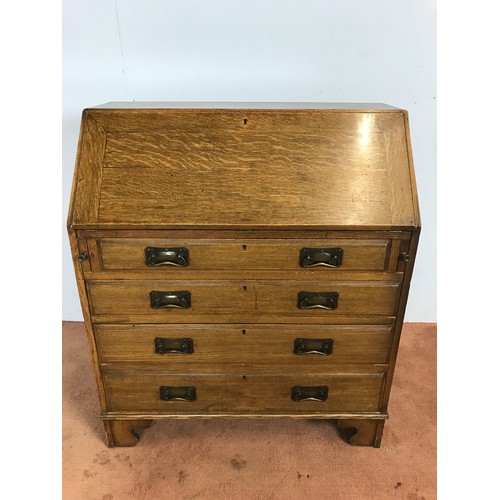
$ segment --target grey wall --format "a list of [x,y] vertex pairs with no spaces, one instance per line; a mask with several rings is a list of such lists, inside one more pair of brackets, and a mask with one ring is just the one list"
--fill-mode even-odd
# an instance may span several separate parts
[[[237,0],[201,1],[146,0],[141,2],[129,0],[63,0],[63,213],[62,228],[64,232],[82,108],[110,101],[316,101],[383,102],[407,109],[409,113],[423,227],[406,316],[407,321],[436,322],[436,304],[436,0],[378,0],[339,1],[325,0],[291,1],[264,0],[250,1]],[[67,237],[63,234],[63,320],[82,320]]]

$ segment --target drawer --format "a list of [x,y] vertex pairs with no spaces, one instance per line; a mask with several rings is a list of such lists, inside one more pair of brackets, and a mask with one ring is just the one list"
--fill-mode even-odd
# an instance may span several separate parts
[[331,273],[337,269],[348,271],[385,271],[387,263],[391,239],[327,239],[297,240],[275,239],[269,240],[247,239],[232,240],[166,239],[155,239],[107,238],[97,240],[98,257],[102,271],[123,270],[143,270],[154,274],[182,269],[199,270],[284,270],[313,269]]
[[[376,412],[379,408],[379,403],[384,377],[384,373],[320,374],[287,374],[243,373],[182,374],[154,372],[106,372],[104,376],[109,411],[166,413],[173,412],[202,412],[206,414],[214,414],[224,412],[269,414],[283,412],[287,412],[295,414],[317,412]],[[310,397],[327,400],[306,400]],[[169,399],[167,398],[182,398],[186,400]]]
[[264,317],[260,315],[285,316],[289,319],[298,318],[320,318],[324,321],[334,321],[337,315],[395,315],[400,281],[355,281],[345,282],[325,281],[320,284],[288,282],[264,283],[244,283],[208,281],[200,282],[138,281],[88,281],[88,289],[92,314],[96,322],[113,322],[113,316],[120,322],[127,321],[141,322],[141,318],[147,318],[146,322],[184,323],[195,322],[229,321],[228,315],[241,316],[240,322],[248,322],[247,318]]
[[176,326],[150,325],[107,325],[101,324],[94,327],[101,363],[125,362],[154,364],[181,367],[200,363],[215,364],[228,362],[261,365],[272,363],[287,364],[299,367],[314,366],[331,366],[337,363],[387,363],[392,337],[393,328],[389,326],[306,326],[308,327],[261,325],[214,325],[210,327],[203,325]]

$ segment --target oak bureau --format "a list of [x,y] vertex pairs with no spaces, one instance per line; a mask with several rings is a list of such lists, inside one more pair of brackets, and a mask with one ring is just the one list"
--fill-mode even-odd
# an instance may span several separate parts
[[154,419],[198,417],[282,417],[336,419],[353,444],[380,446],[420,228],[420,220],[406,111],[382,104],[281,103],[110,103],[83,110],[68,223],[74,265],[109,446],[132,446],[138,441],[138,429],[148,427]]

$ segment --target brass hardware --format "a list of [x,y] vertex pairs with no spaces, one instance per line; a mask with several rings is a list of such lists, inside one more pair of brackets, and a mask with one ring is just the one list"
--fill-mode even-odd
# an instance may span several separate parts
[[189,253],[188,249],[183,247],[179,248],[167,248],[147,247],[145,250],[145,257],[147,266],[152,267],[163,266],[165,265],[177,267],[187,267],[189,260]]
[[409,262],[410,258],[410,255],[408,253],[404,252],[402,252],[400,256],[400,259],[405,262]]
[[160,386],[159,390],[160,392],[160,399],[164,401],[196,401],[196,388],[193,386],[180,387],[168,386]]
[[298,300],[297,307],[300,309],[318,309],[333,310],[337,308],[339,294],[336,292],[299,292],[298,296]]
[[174,353],[183,354],[190,354],[194,352],[193,344],[193,340],[190,338],[181,338],[177,339],[165,338],[155,338],[155,354],[170,354]]
[[169,308],[186,309],[191,308],[191,293],[188,291],[150,291],[150,304],[153,309]]
[[313,339],[297,338],[294,342],[294,354],[298,355],[311,354],[317,354],[326,356],[332,354],[333,340],[331,339]]
[[83,262],[89,258],[88,253],[84,251],[85,252],[80,253],[77,258],[79,262]]
[[324,266],[333,268],[337,268],[342,265],[343,249],[341,248],[302,248],[300,252],[300,266],[306,268],[320,266]]
[[315,386],[311,387],[299,386],[294,386],[291,391],[292,395],[291,397],[293,402],[311,401],[325,402],[328,398],[328,386]]

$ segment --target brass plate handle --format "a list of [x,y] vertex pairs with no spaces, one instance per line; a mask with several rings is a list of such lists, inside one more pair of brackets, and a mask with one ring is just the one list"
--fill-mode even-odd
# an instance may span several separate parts
[[301,267],[307,268],[311,267],[322,266],[334,268],[338,268],[342,265],[343,249],[341,248],[302,248],[300,252],[300,263]]
[[160,395],[160,399],[164,401],[196,401],[196,388],[193,386],[178,387],[174,386],[160,386],[159,391]]
[[316,354],[326,356],[330,355],[332,353],[333,341],[332,339],[315,339],[297,338],[294,342],[294,354],[298,355],[311,354]]
[[318,309],[333,310],[337,308],[338,304],[338,300],[339,294],[336,292],[298,292],[298,298],[297,307],[300,309]]
[[191,307],[191,293],[188,291],[150,291],[150,304],[153,309],[170,308],[183,309],[187,309]]
[[190,338],[154,338],[155,348],[155,354],[192,354],[194,351],[193,344],[193,340]]
[[147,266],[152,267],[164,266],[185,267],[189,264],[189,253],[188,249],[183,247],[177,248],[169,248],[147,247],[145,250],[145,257]]
[[315,386],[311,387],[301,386],[293,386],[291,393],[292,393],[291,398],[293,402],[312,401],[323,402],[328,399],[328,386]]

